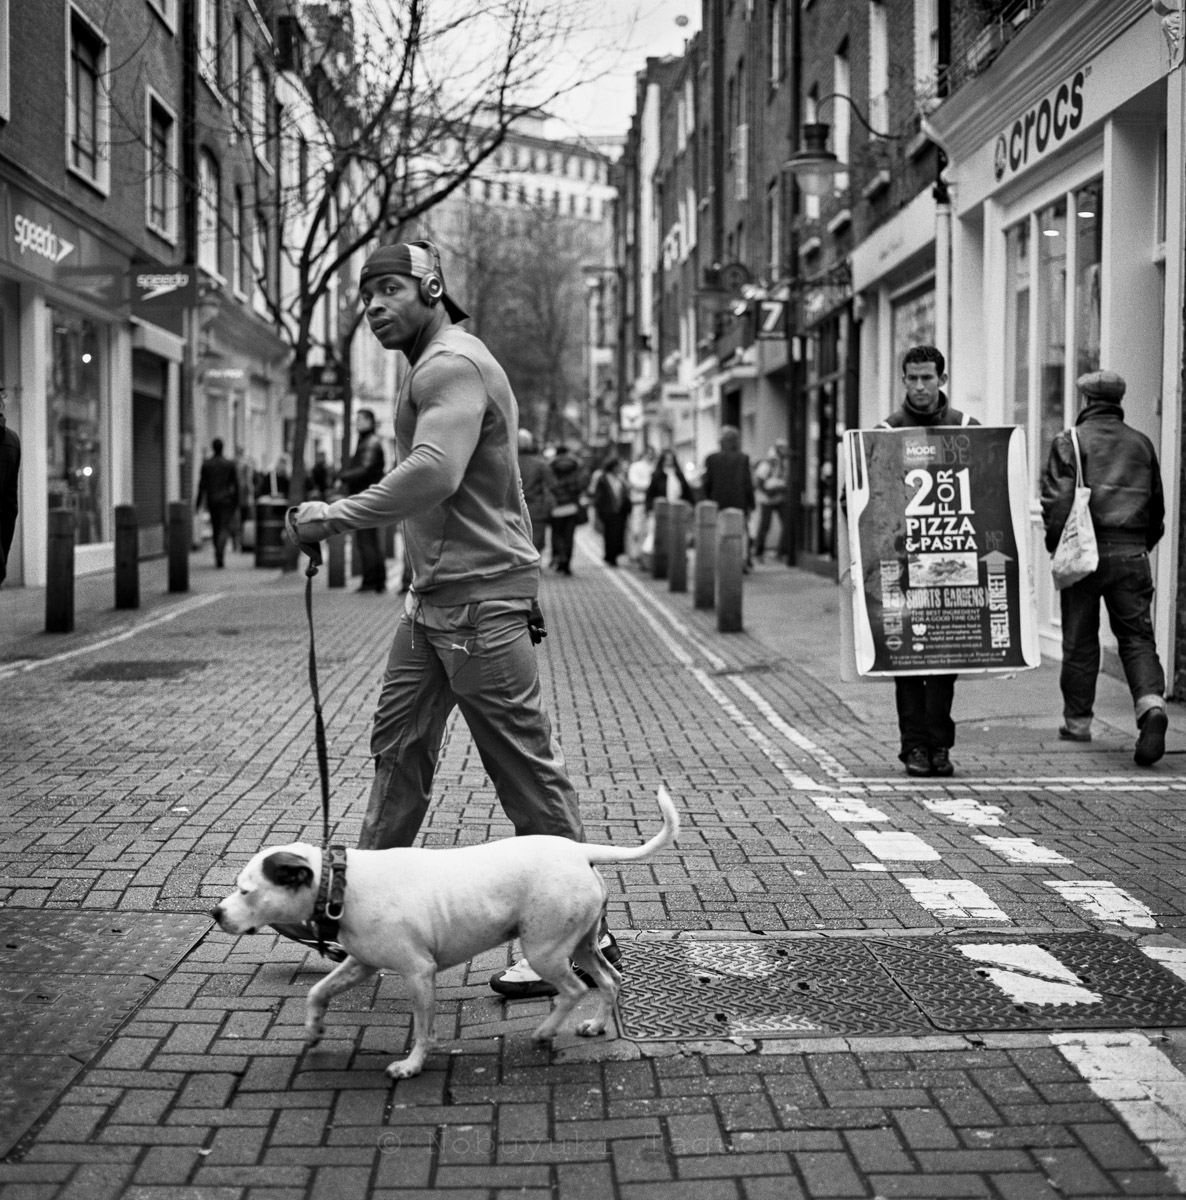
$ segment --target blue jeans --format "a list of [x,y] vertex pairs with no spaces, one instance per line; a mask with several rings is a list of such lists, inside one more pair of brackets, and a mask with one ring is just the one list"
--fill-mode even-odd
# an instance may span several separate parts
[[562,753],[552,740],[550,723],[542,705],[536,654],[527,630],[530,600],[491,601],[448,607],[422,605],[412,593],[394,637],[373,722],[371,747],[376,769],[359,844],[360,848],[380,849],[413,844],[429,806],[432,784],[447,719],[455,706],[461,710],[499,800],[517,834],[549,834],[584,841],[577,796],[567,776]]
[[1062,638],[1063,659],[1059,680],[1064,702],[1064,717],[1070,722],[1091,722],[1100,661],[1099,620],[1101,598],[1106,606],[1138,720],[1151,708],[1164,706],[1165,677],[1156,649],[1150,610],[1154,589],[1148,553],[1133,548],[1109,552],[1102,544],[1099,566],[1091,575],[1061,592]]

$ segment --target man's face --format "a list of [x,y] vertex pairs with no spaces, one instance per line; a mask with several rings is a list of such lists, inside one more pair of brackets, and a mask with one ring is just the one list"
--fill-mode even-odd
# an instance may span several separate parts
[[431,310],[420,297],[418,281],[410,276],[395,274],[388,274],[369,279],[360,290],[360,297],[370,329],[385,349],[408,352],[414,345]]
[[939,375],[935,362],[927,361],[907,363],[904,369],[904,379],[907,395],[913,407],[924,412],[931,412],[938,408],[940,390],[947,378],[945,374]]

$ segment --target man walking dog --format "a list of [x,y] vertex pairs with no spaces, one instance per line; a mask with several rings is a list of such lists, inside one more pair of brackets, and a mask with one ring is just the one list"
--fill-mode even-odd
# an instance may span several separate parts
[[[455,705],[462,711],[499,799],[517,834],[548,834],[585,841],[576,795],[543,707],[533,643],[546,635],[538,605],[540,562],[523,502],[518,464],[518,407],[505,373],[481,341],[456,325],[468,315],[446,291],[438,252],[430,242],[412,242],[380,247],[367,259],[359,278],[360,295],[370,329],[385,349],[403,352],[410,365],[395,408],[396,467],[362,493],[333,502],[302,503],[293,518],[300,543],[317,543],[338,532],[402,523],[414,578],[392,644],[373,723],[371,746],[375,772],[359,848],[380,849],[412,845],[426,813],[447,717]],[[495,991],[511,999],[553,995],[556,991],[522,960],[490,980]],[[603,930],[600,950],[611,964],[621,957],[612,935]]]

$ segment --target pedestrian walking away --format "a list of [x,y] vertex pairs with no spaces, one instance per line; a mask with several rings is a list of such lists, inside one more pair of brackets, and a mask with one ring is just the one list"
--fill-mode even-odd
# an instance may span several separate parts
[[583,487],[579,462],[562,443],[556,447],[555,454],[549,466],[549,487],[552,497],[550,521],[552,554],[551,565],[559,574],[572,575],[571,562],[576,528],[584,516],[582,501]]
[[704,498],[715,502],[719,509],[733,508],[741,510],[745,517],[746,542],[744,563],[746,572],[751,568],[750,544],[748,536],[749,518],[755,507],[755,496],[750,458],[740,450],[740,432],[735,426],[725,425],[720,429],[718,450],[708,455],[704,463],[703,484]]
[[[385,473],[385,456],[376,428],[375,413],[369,408],[361,408],[356,412],[355,423],[358,439],[349,463],[338,474],[338,479],[345,487],[348,495],[358,495],[382,479]],[[361,558],[361,583],[357,590],[363,592],[383,593],[386,589],[386,574],[384,557],[378,527],[358,528],[355,534],[355,545]]]
[[543,456],[539,454],[535,437],[531,430],[522,427],[518,434],[519,444],[518,461],[524,499],[530,519],[533,544],[541,555],[544,551],[553,502],[550,484],[548,466]]
[[211,442],[212,454],[203,463],[200,469],[198,490],[194,508],[200,512],[204,501],[211,518],[212,536],[216,568],[225,567],[225,551],[227,542],[232,535],[238,517],[239,501],[239,472],[235,463],[223,455],[224,443],[219,437]]
[[[1090,489],[1090,514],[1098,548],[1098,566],[1089,576],[1061,590],[1062,662],[1059,681],[1063,699],[1063,723],[1058,733],[1065,741],[1090,742],[1096,687],[1101,659],[1099,635],[1100,601],[1106,606],[1133,702],[1138,735],[1134,756],[1137,765],[1151,766],[1164,756],[1168,719],[1165,701],[1165,674],[1157,653],[1150,609],[1154,590],[1149,554],[1164,534],[1165,503],[1158,457],[1149,438],[1125,423],[1122,402],[1127,382],[1114,371],[1098,370],[1080,376],[1076,384],[1084,403],[1074,425],[1083,485]],[[1076,449],[1068,430],[1054,437],[1042,479],[1041,500],[1047,550],[1054,552],[1073,504],[1077,480]]]
[[647,524],[647,512],[646,497],[653,475],[656,455],[653,449],[648,445],[639,457],[632,461],[627,469],[626,478],[632,506],[627,531],[627,553],[630,560],[637,563],[642,560]]
[[[950,754],[955,741],[955,724],[951,716],[957,675],[953,674],[895,676],[895,695],[900,737],[899,759],[904,763],[907,774],[916,777],[939,776],[946,777],[955,774]],[[947,379],[945,357],[935,346],[919,345],[909,348],[903,358],[903,379],[906,395],[901,406],[875,427],[881,429],[974,425],[980,423],[952,407],[942,388]]]
[[758,511],[757,527],[754,535],[753,554],[757,562],[762,560],[775,515],[780,519],[780,543],[783,539],[784,508],[788,492],[790,474],[789,451],[785,439],[777,439],[766,456],[757,464],[754,473]]
[[627,485],[621,473],[621,462],[616,454],[611,454],[605,462],[593,490],[594,508],[601,523],[604,547],[604,562],[611,567],[617,567],[617,558],[625,552],[626,531],[631,509],[631,502]]
[[0,586],[7,576],[7,563],[14,537],[19,507],[19,488],[18,483],[21,458],[21,444],[18,435],[7,426],[5,414],[6,389],[0,384]]
[[[318,543],[334,533],[401,523],[414,574],[389,654],[373,722],[371,746],[375,772],[359,844],[364,850],[413,845],[430,802],[432,782],[448,716],[460,707],[500,802],[517,834],[549,834],[585,841],[578,801],[543,707],[534,643],[545,635],[538,599],[540,559],[531,539],[518,468],[518,407],[505,373],[481,340],[456,325],[468,315],[446,289],[437,251],[429,242],[384,245],[366,260],[358,284],[369,327],[384,348],[405,354],[410,365],[397,400],[395,420],[396,467],[355,497],[301,504],[293,516],[300,543]],[[556,994],[522,959],[490,981],[498,993],[513,998]],[[607,930],[601,937],[602,952],[613,963],[621,955]]]

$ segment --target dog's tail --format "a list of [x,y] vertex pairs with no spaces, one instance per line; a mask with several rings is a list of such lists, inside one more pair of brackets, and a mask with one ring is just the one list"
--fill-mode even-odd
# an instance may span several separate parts
[[610,845],[584,844],[584,849],[590,864],[635,861],[647,859],[673,842],[678,833],[680,824],[678,813],[665,787],[660,784],[657,797],[663,819],[663,828],[652,838],[641,846],[630,848],[622,848]]

